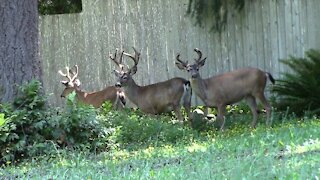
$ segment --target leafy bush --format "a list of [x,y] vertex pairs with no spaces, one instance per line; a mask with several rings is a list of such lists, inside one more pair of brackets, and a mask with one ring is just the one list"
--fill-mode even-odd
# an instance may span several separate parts
[[64,110],[58,109],[45,109],[45,103],[46,97],[41,94],[41,84],[37,81],[31,81],[30,83],[22,85],[19,90],[19,94],[12,104],[0,104],[0,147],[1,151],[0,158],[0,163],[9,162],[18,162],[21,158],[32,157],[41,154],[47,154],[56,153],[56,149],[68,146],[68,148],[80,148],[98,151],[105,150],[110,146],[109,136],[111,137],[114,128],[109,128],[105,124],[105,120],[97,118],[97,113],[94,107],[79,105],[74,101],[74,94],[68,97],[67,101],[67,105]]
[[304,111],[311,111],[312,113],[319,114],[320,112],[320,52],[312,49],[306,52],[306,58],[296,58],[291,56],[289,59],[281,60],[281,62],[289,66],[291,71],[284,73],[282,79],[277,80],[277,83],[273,86],[272,91],[276,93],[276,98],[275,107],[281,110],[297,113],[295,114],[299,115],[303,115]]
[[108,149],[109,145],[108,137],[114,132],[113,128],[109,128],[106,123],[104,119],[99,118],[96,110],[93,106],[89,106],[76,103],[74,98],[76,93],[73,93],[67,97],[67,104],[65,110],[57,114],[52,116],[50,124],[52,129],[55,129],[52,132],[53,137],[60,145],[75,148],[83,148],[91,150],[99,151]]
[[2,104],[0,108],[0,113],[2,113],[3,118],[0,127],[0,149],[2,149],[0,158],[0,162],[18,159],[24,156],[31,156],[37,154],[41,148],[41,152],[46,147],[48,142],[45,141],[45,138],[41,132],[44,127],[46,123],[46,112],[44,111],[45,107],[45,97],[41,95],[41,89],[40,82],[34,80],[27,84],[25,84],[19,88],[19,92],[18,95],[12,104]]

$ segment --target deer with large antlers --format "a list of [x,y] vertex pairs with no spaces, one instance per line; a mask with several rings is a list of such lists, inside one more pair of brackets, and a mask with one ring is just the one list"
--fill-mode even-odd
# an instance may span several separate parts
[[126,101],[125,100],[125,96],[123,92],[120,88],[113,86],[109,86],[104,89],[100,91],[94,92],[85,92],[80,89],[80,84],[81,86],[80,80],[77,78],[78,74],[78,67],[79,66],[75,65],[76,72],[72,71],[69,67],[66,67],[66,73],[64,73],[60,70],[57,72],[62,76],[67,78],[69,80],[63,81],[60,82],[64,85],[65,85],[65,88],[61,95],[61,97],[65,97],[74,91],[75,91],[77,100],[82,103],[90,105],[92,105],[96,108],[99,108],[106,101],[110,101],[112,104],[114,109],[122,109],[125,105]]
[[177,60],[176,64],[179,69],[188,71],[191,76],[191,80],[190,80],[192,89],[194,90],[196,94],[204,103],[206,107],[204,114],[206,116],[208,112],[208,107],[217,107],[218,112],[217,119],[220,123],[220,129],[223,130],[225,122],[224,115],[226,110],[226,106],[241,101],[239,100],[245,99],[250,107],[253,115],[252,128],[255,128],[257,123],[258,111],[256,99],[259,99],[263,105],[267,113],[267,118],[266,123],[268,124],[270,120],[271,112],[271,107],[266,99],[264,94],[264,90],[266,86],[267,78],[274,84],[274,79],[270,73],[261,70],[256,68],[246,68],[233,71],[222,74],[205,79],[202,79],[199,73],[199,68],[205,65],[206,58],[202,58],[202,52],[198,49],[193,49],[198,55],[198,59],[195,59],[195,64],[188,64],[188,61],[182,61],[180,58],[180,54],[177,55],[176,60]]
[[[185,109],[189,118],[190,118],[191,97],[192,93],[190,85],[190,82],[182,78],[173,78],[169,80],[145,86],[140,86],[136,84],[132,77],[137,71],[137,67],[140,57],[140,53],[133,47],[134,55],[129,54],[122,51],[121,55],[118,61],[116,60],[117,49],[114,57],[111,55],[109,56],[112,61],[118,66],[120,70],[114,70],[115,74],[118,79],[116,85],[121,86],[124,90],[126,97],[139,108],[144,112],[150,114],[160,114],[166,112],[174,111],[178,119],[183,122],[183,117],[181,111],[181,104]],[[130,68],[125,69],[125,67],[122,63],[123,54],[124,55],[130,58],[134,61],[134,65]]]

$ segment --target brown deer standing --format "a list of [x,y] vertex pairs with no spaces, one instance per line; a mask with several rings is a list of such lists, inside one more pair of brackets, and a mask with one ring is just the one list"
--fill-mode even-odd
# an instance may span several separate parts
[[274,80],[271,74],[260,70],[256,68],[246,68],[233,71],[222,74],[205,79],[202,79],[199,73],[199,68],[205,64],[206,57],[202,59],[202,52],[197,49],[193,50],[199,55],[198,59],[195,59],[195,63],[191,65],[186,61],[180,60],[180,54],[177,55],[176,60],[177,60],[176,64],[179,69],[188,71],[191,76],[191,86],[197,95],[204,103],[206,107],[204,114],[207,115],[209,107],[217,107],[218,113],[217,120],[221,122],[221,127],[219,128],[223,131],[225,122],[224,116],[226,109],[226,105],[232,104],[238,102],[243,99],[245,99],[250,107],[253,115],[252,127],[255,128],[257,123],[258,111],[256,100],[258,98],[263,105],[267,113],[267,118],[266,123],[268,124],[270,120],[271,112],[271,107],[267,101],[264,94],[264,90],[266,86],[267,78],[274,84]]
[[[115,74],[118,78],[116,85],[123,87],[126,97],[139,108],[145,113],[154,114],[160,114],[166,112],[174,111],[178,119],[182,122],[183,118],[181,111],[181,104],[182,104],[190,118],[191,97],[192,93],[190,85],[190,82],[182,78],[174,78],[166,81],[153,84],[145,86],[140,86],[136,84],[132,77],[137,71],[137,67],[140,57],[140,53],[133,47],[135,54],[133,55],[122,52],[118,62],[116,58],[117,49],[114,58],[110,54],[110,58],[120,69],[120,71],[114,70]],[[122,59],[123,55],[130,57],[134,62],[134,66],[125,70],[122,63]]]
[[[110,101],[112,104],[114,109],[121,109],[125,106],[126,100],[125,102],[125,97],[123,92],[122,89],[118,88],[114,86],[110,86],[100,91],[94,92],[83,92],[80,88],[81,83],[79,79],[77,79],[78,73],[78,66],[76,65],[75,64],[76,72],[74,72],[68,67],[66,67],[67,72],[66,74],[59,70],[58,73],[63,76],[67,78],[69,80],[63,81],[60,82],[64,85],[65,85],[65,88],[61,95],[61,97],[65,97],[69,94],[75,91],[77,100],[85,104],[92,105],[96,108],[98,108],[106,101]],[[70,76],[70,72],[71,73],[73,77]]]

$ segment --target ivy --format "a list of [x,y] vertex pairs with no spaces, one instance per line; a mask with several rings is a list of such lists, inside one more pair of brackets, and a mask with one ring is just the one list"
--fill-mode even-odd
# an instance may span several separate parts
[[230,8],[234,8],[238,14],[244,8],[245,4],[248,0],[189,0],[187,12],[187,15],[191,17],[191,18],[195,18],[195,25],[201,27],[205,24],[207,20],[211,21],[212,26],[211,29],[212,31],[221,33],[225,28],[225,26],[227,22],[227,16],[230,9]]

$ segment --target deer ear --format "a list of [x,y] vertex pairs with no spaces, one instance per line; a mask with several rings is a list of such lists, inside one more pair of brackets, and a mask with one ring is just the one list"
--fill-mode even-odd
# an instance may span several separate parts
[[185,67],[182,63],[177,62],[175,63],[177,67],[181,70],[185,70],[186,69],[186,65]]
[[131,76],[135,74],[137,71],[137,66],[135,66],[131,68],[129,72],[129,73]]
[[120,76],[120,72],[117,70],[113,70],[113,71],[117,78],[118,77]]
[[78,87],[82,84],[81,83],[79,79],[75,79],[74,81],[74,85]]
[[70,81],[60,81],[63,85],[67,86],[69,82]]

